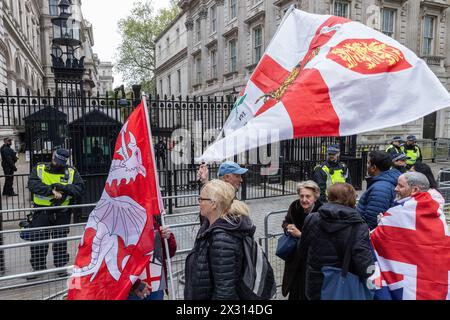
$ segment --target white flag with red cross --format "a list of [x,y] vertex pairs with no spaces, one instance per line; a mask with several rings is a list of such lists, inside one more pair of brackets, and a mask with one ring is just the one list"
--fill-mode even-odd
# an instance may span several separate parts
[[270,143],[301,137],[322,136],[347,136],[403,124],[415,120],[440,109],[450,106],[450,95],[424,61],[395,40],[360,23],[336,16],[310,14],[296,9],[290,9],[237,101],[224,126],[225,137],[212,144],[199,159],[206,162],[219,161],[250,149]]

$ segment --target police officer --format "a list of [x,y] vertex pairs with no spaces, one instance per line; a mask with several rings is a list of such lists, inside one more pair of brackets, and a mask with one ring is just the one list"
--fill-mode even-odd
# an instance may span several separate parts
[[406,142],[402,148],[403,154],[404,152],[409,159],[406,160],[407,167],[408,171],[415,163],[421,163],[422,161],[422,153],[420,147],[416,144],[417,138],[413,135],[411,135],[407,137],[407,141]]
[[339,161],[340,153],[340,149],[338,145],[330,145],[327,150],[328,156],[328,160],[324,161],[319,165],[314,168],[313,176],[313,180],[318,184],[321,190],[320,201],[327,202],[327,189],[332,185],[336,183],[351,183],[351,181],[347,166],[343,163]]
[[399,136],[395,136],[394,138],[393,136],[391,143],[387,148],[385,151],[390,155],[391,159],[393,159],[400,155],[401,154],[403,154],[402,148],[401,143],[402,145],[402,138]]
[[[76,169],[67,164],[70,155],[68,150],[64,149],[58,149],[53,154],[51,163],[40,163],[32,169],[28,183],[28,188],[33,194],[34,207],[68,206],[73,199],[83,195],[85,190],[85,186],[83,181]],[[35,228],[70,224],[71,220],[71,212],[68,208],[58,210],[49,210],[37,211],[32,214],[31,219],[30,227]],[[31,264],[34,271],[46,270],[46,258],[48,250],[48,244],[31,246]],[[68,228],[57,228],[53,229],[48,229],[32,232],[30,241],[36,241],[66,237],[69,231]],[[55,268],[66,266],[70,256],[67,252],[67,244],[64,240],[63,242],[53,243],[53,256]],[[64,271],[58,275],[63,276],[67,275]],[[28,277],[31,279],[36,277]]]
[[16,152],[11,148],[12,143],[12,139],[8,137],[4,139],[4,145],[0,148],[0,152],[2,160],[2,166],[5,176],[5,182],[2,194],[8,196],[17,196],[18,194],[14,192],[13,187],[14,172],[18,170],[15,164],[18,160]]
[[399,155],[392,159],[392,164],[393,162],[392,168],[395,169],[396,169],[402,173],[402,174],[407,172],[407,166],[406,162],[409,158],[403,153],[400,153]]

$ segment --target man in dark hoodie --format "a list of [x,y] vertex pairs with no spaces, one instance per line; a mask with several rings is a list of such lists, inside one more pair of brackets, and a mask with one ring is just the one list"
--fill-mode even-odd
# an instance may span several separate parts
[[374,151],[369,154],[367,165],[367,171],[369,175],[367,179],[367,189],[360,199],[357,206],[357,211],[367,223],[372,231],[377,225],[377,218],[380,213],[386,212],[389,208],[393,206],[395,199],[395,188],[397,184],[397,180],[401,173],[396,169],[391,169],[392,161],[388,153],[381,151]]
[[[308,300],[320,300],[323,281],[322,267],[326,266],[337,267],[342,267],[345,249],[347,244],[351,245],[351,260],[349,271],[364,281],[371,275],[369,271],[373,270],[374,258],[370,245],[368,226],[354,208],[356,203],[356,191],[349,183],[338,183],[331,186],[328,191],[328,203],[324,204],[316,213],[312,213],[307,216],[304,223],[302,236],[299,247],[302,257],[306,262],[306,274],[305,295]],[[353,239],[350,239],[352,228],[356,228]]]

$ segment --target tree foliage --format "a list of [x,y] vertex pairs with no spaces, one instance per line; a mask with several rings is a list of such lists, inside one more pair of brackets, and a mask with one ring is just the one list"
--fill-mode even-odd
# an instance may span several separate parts
[[139,83],[143,84],[141,89],[152,94],[156,85],[155,72],[155,41],[160,34],[165,30],[176,17],[180,11],[174,0],[171,0],[170,7],[156,12],[153,7],[152,0],[136,1],[130,15],[123,19],[119,20],[118,26],[122,38],[121,43],[118,48],[116,69],[121,73],[123,79],[128,86]]

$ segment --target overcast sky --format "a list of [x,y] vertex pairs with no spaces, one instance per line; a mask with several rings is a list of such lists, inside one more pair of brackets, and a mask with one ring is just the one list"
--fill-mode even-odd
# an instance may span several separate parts
[[[98,54],[101,61],[108,61],[115,62],[115,55],[116,49],[120,43],[120,37],[117,25],[119,19],[124,18],[130,14],[133,4],[137,0],[82,0],[82,10],[84,18],[93,24],[94,42],[93,51]],[[156,10],[169,6],[169,0],[153,0],[153,5]],[[119,86],[122,82],[120,75],[115,73],[114,76],[114,87]]]

